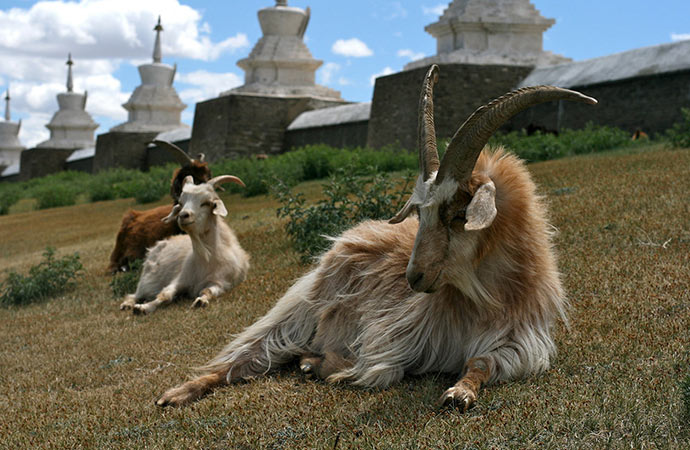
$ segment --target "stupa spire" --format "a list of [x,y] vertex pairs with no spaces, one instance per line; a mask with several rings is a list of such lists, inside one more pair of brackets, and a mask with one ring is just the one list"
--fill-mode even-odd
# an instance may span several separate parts
[[156,33],[154,48],[153,55],[153,63],[162,63],[162,53],[161,46],[160,33],[163,29],[161,22],[161,18],[159,15],[158,21],[154,29]]
[[287,0],[276,0],[276,6],[288,6],[287,4]]
[[67,81],[66,85],[67,89],[67,92],[72,92],[73,90],[73,82],[72,69],[72,65],[74,64],[71,57],[71,53],[68,53],[68,59],[66,63],[68,67]]
[[5,121],[9,122],[10,120],[11,122],[10,107],[10,94],[9,87],[7,88],[5,99],[6,103],[5,108]]

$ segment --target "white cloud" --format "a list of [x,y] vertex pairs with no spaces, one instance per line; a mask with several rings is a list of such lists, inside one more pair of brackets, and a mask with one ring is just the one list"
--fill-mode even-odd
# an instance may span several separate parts
[[378,77],[392,74],[395,72],[394,71],[391,67],[387,66],[380,72],[372,75],[371,75],[370,79],[370,83],[373,87],[375,85],[375,81]]
[[424,53],[418,52],[414,52],[413,50],[409,49],[400,49],[397,53],[398,58],[399,57],[403,57],[407,58],[411,61],[414,61],[422,58],[425,56]]
[[674,42],[685,40],[690,40],[690,33],[685,33],[681,34],[675,33],[671,33],[671,40]]
[[428,7],[426,6],[422,6],[422,10],[424,15],[434,16],[438,16],[442,15],[445,9],[447,8],[448,4],[446,3],[441,3],[443,4],[438,4],[434,6]]
[[362,41],[356,38],[349,39],[340,39],[335,42],[332,47],[332,52],[336,54],[348,57],[367,57],[373,55],[373,51]]
[[352,83],[350,80],[344,77],[340,77],[338,80],[338,84],[342,86],[344,86],[351,85]]
[[217,97],[219,93],[239,86],[243,84],[243,79],[238,75],[232,72],[226,73],[221,73],[211,72],[204,70],[198,70],[196,71],[177,75],[176,80],[177,83],[190,85],[192,87],[180,90],[179,94],[182,100],[189,105],[193,105],[198,102],[212,98]]
[[322,66],[319,70],[319,83],[326,85],[330,84],[333,78],[340,69],[342,67],[338,64],[333,62],[328,62]]
[[[65,0],[47,1],[41,0],[30,6],[0,10],[0,80],[10,84],[12,92],[12,114],[14,118],[24,118],[20,138],[24,145],[31,146],[48,138],[48,130],[44,127],[58,108],[56,94],[65,91],[67,53],[71,51],[74,61],[74,90],[78,92],[88,91],[87,110],[101,126],[95,134],[106,132],[112,125],[125,121],[128,113],[120,106],[130,97],[114,74],[121,66],[134,74],[138,65],[151,62],[155,35],[153,28],[160,12],[164,31],[161,36],[164,62],[172,64],[176,58],[184,58],[211,61],[246,48],[250,45],[246,34],[239,33],[217,42],[210,38],[211,26],[203,20],[200,12],[187,5],[180,4],[181,0]],[[216,96],[220,91],[241,85],[241,78],[234,74],[213,74],[203,71],[186,74],[188,87],[183,98],[189,106],[185,112],[193,109],[194,102]]]
[[84,0],[76,2],[60,1],[40,1],[28,9],[13,8],[7,11],[0,11],[0,49],[21,49],[23,54],[53,57],[68,48],[83,58],[140,58],[151,55],[155,34],[152,30],[160,11],[164,11],[162,18],[164,29],[162,36],[163,57],[181,57],[208,60],[217,59],[223,52],[232,52],[249,46],[248,37],[241,32],[218,43],[212,42],[208,35],[210,27],[201,21],[201,14],[189,6],[179,4],[179,0]]

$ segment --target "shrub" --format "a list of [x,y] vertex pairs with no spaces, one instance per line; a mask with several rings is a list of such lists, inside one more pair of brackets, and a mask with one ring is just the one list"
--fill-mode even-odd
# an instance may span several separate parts
[[392,181],[388,175],[367,167],[366,172],[374,175],[361,176],[351,166],[337,170],[323,186],[323,192],[326,198],[309,207],[305,207],[305,199],[301,193],[293,195],[288,185],[280,180],[276,181],[274,193],[282,205],[277,211],[277,217],[288,218],[286,230],[292,241],[294,247],[302,256],[303,263],[328,250],[330,243],[327,236],[336,236],[346,229],[363,220],[389,218],[396,214],[409,194],[413,176],[412,172],[407,172],[402,189],[398,189],[397,183]]
[[143,263],[143,259],[137,259],[129,264],[127,272],[120,272],[114,275],[109,284],[115,298],[122,297],[127,294],[135,292],[138,284],[142,269]]
[[0,215],[8,214],[10,207],[16,203],[22,196],[20,187],[18,183],[3,183],[0,187]]
[[665,132],[663,138],[674,147],[682,148],[685,147],[690,147],[690,108],[681,108],[682,119]]
[[60,259],[54,259],[55,249],[48,247],[43,254],[44,260],[37,265],[30,268],[29,275],[25,276],[14,271],[10,271],[5,281],[0,284],[0,305],[20,305],[58,295],[74,287],[76,279],[83,268],[77,253],[72,256],[66,256]]
[[67,183],[46,183],[36,187],[32,191],[32,195],[37,201],[37,209],[44,209],[57,207],[74,205],[76,202],[76,198],[79,192],[75,186]]

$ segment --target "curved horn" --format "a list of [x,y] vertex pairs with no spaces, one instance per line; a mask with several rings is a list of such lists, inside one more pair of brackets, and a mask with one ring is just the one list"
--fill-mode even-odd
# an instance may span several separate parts
[[186,152],[179,147],[172,143],[167,141],[158,140],[154,140],[153,143],[159,147],[167,149],[171,154],[176,161],[182,166],[186,166],[191,165],[192,161],[193,161]]
[[221,184],[230,182],[238,184],[243,187],[245,187],[245,185],[240,178],[230,175],[222,175],[213,178],[207,182],[215,188],[216,186]]
[[197,156],[199,162],[204,162],[205,158],[205,154],[203,153],[199,153]]
[[462,125],[457,131],[449,144],[440,166],[435,183],[439,184],[445,177],[451,176],[464,190],[481,151],[493,133],[511,117],[525,109],[540,103],[556,100],[566,100],[577,101],[594,105],[598,101],[576,91],[550,86],[535,86],[522,88],[509,93],[477,109]]
[[439,67],[435,64],[430,67],[427,73],[424,80],[419,102],[418,140],[419,156],[419,168],[425,182],[432,173],[438,170],[439,166],[434,120],[433,101],[433,86],[438,82],[439,76]]

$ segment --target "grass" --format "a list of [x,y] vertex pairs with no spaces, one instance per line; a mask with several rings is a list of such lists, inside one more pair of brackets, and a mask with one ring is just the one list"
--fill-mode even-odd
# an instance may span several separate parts
[[[540,376],[490,387],[481,392],[477,406],[466,414],[435,409],[434,401],[456,378],[445,374],[410,378],[385,390],[371,390],[304,380],[293,365],[262,379],[224,388],[188,408],[158,410],[153,403],[159,394],[189,377],[193,368],[211,359],[232,336],[261,316],[308,267],[301,264],[275,214],[278,202],[265,196],[247,198],[225,194],[229,222],[253,258],[248,280],[204,309],[190,310],[190,301],[181,301],[150,316],[140,317],[118,311],[119,299],[113,299],[105,269],[122,213],[134,201],[124,199],[0,216],[0,268],[24,272],[39,262],[47,244],[56,247],[59,254],[79,253],[85,269],[76,290],[48,302],[0,309],[0,447],[13,448],[142,448],[356,448],[690,448],[690,431],[685,412],[690,371],[690,176],[690,151],[653,146],[627,153],[584,155],[529,166],[550,205],[563,280],[571,302],[569,331],[560,325],[555,332],[559,353],[550,370]],[[310,201],[320,195],[320,181],[297,186]]]

